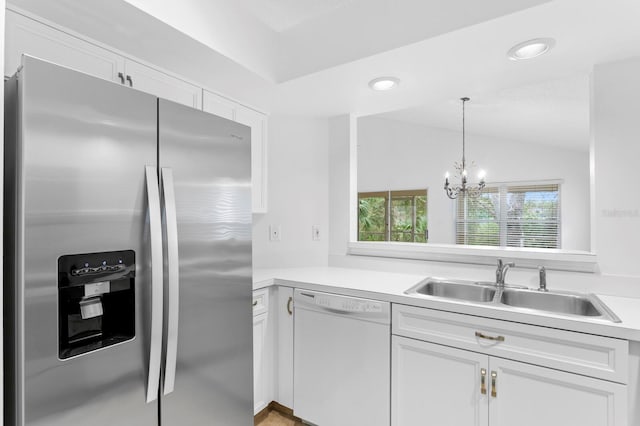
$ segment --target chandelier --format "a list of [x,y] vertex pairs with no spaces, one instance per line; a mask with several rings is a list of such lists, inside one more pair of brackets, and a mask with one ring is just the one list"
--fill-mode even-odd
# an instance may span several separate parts
[[[462,163],[454,162],[454,167],[456,170],[456,175],[460,180],[460,185],[451,185],[449,179],[449,173],[447,172],[445,176],[445,180],[444,189],[447,196],[451,199],[455,199],[461,194],[476,198],[481,194],[483,189],[485,186],[485,180],[484,171],[480,171],[478,184],[472,186],[468,181],[468,171],[465,156],[465,103],[471,99],[467,97],[461,98],[462,104]],[[473,161],[470,166],[471,168],[475,168],[475,164]]]

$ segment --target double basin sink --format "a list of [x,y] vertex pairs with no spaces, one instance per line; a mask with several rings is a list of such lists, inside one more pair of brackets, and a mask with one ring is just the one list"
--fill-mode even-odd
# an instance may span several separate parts
[[546,292],[510,286],[499,287],[492,283],[430,278],[405,291],[409,295],[416,295],[429,296],[485,304],[495,304],[507,307],[545,312],[550,312],[563,315],[582,317],[594,319],[602,319],[613,322],[620,322],[619,318],[596,296],[592,294],[586,294],[562,292]]

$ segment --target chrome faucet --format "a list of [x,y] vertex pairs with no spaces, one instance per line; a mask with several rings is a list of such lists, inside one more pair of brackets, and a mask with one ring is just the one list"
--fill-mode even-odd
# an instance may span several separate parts
[[502,259],[498,259],[497,261],[496,278],[496,285],[502,287],[505,283],[505,279],[507,271],[512,267],[515,267],[515,263],[511,262],[504,264]]
[[548,291],[547,287],[546,276],[546,268],[543,266],[538,266],[539,276],[539,291],[546,292]]

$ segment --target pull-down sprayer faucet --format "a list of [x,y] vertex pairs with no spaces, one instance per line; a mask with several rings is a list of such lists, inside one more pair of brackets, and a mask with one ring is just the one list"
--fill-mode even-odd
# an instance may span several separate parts
[[507,271],[512,267],[515,267],[515,263],[511,262],[504,264],[502,259],[497,259],[496,280],[496,286],[503,287],[505,283],[505,279]]

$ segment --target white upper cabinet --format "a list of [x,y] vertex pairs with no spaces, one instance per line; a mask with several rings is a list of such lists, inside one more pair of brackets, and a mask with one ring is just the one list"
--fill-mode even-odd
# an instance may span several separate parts
[[159,97],[198,109],[202,108],[202,89],[194,85],[137,62],[132,60],[127,59],[125,62],[125,84],[142,91],[153,94]]
[[6,25],[5,76],[10,76],[16,71],[20,63],[22,54],[28,54],[93,76],[120,83],[157,96],[198,109],[202,108],[202,89],[194,85],[99,46],[10,10],[6,12]]
[[254,213],[266,213],[267,207],[267,116],[260,112],[244,106],[234,101],[203,89],[182,79],[142,63],[136,59],[123,56],[96,42],[88,41],[69,31],[44,23],[15,11],[7,9],[6,17],[5,76],[13,75],[21,64],[21,55],[26,54],[130,87],[172,101],[209,112],[222,117],[236,121],[251,127],[252,167],[252,209]]
[[267,210],[267,168],[266,170],[267,161],[266,157],[267,151],[267,119],[266,115],[238,104],[236,111],[236,121],[251,127],[252,175],[252,211],[255,213],[265,213]]
[[237,103],[217,94],[204,90],[203,93],[203,110],[216,115],[233,120],[240,123],[251,127],[252,174],[252,209],[253,213],[266,213],[267,209],[267,115]]
[[236,102],[211,92],[204,90],[203,93],[203,111],[231,120],[235,120],[235,112],[238,105]]
[[19,67],[23,53],[77,70],[81,72],[111,81],[118,81],[118,74],[124,72],[124,58],[112,52],[19,14],[10,10],[6,10],[6,24],[5,65],[4,72],[5,76],[12,76]]

